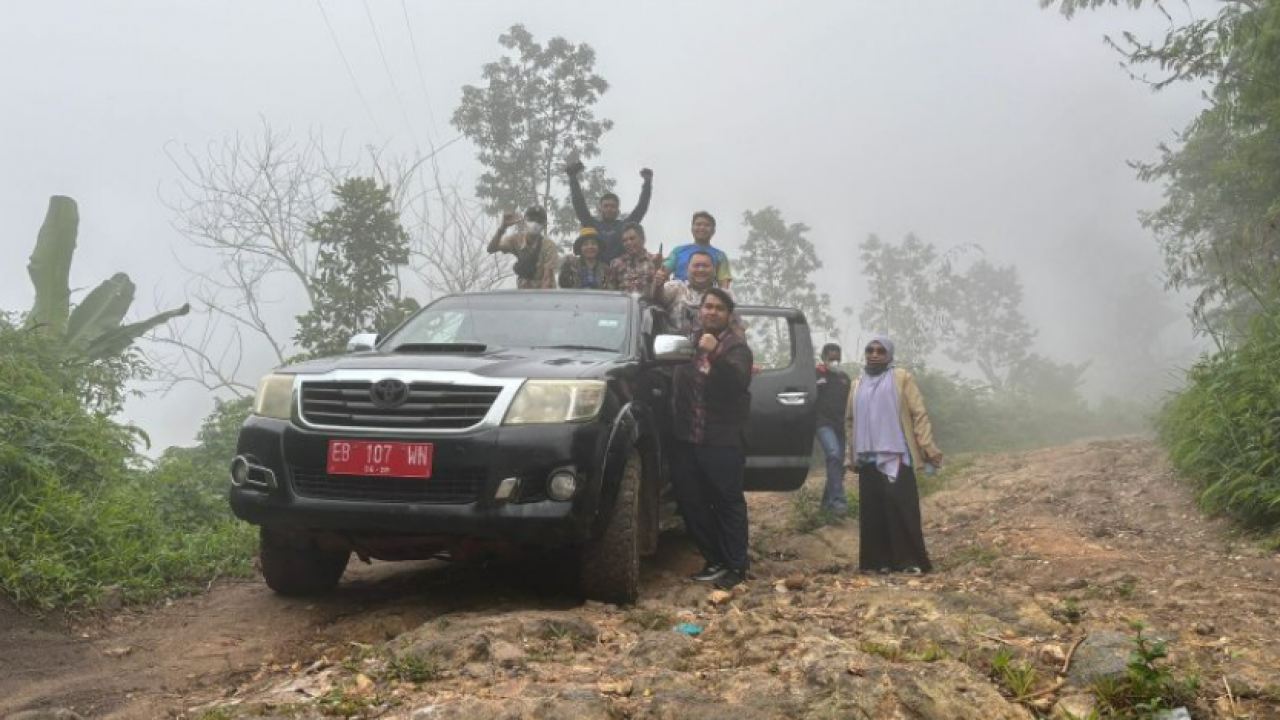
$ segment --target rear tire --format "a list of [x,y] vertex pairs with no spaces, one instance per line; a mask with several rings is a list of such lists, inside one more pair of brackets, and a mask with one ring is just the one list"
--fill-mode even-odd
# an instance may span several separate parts
[[632,449],[622,475],[612,515],[603,534],[590,542],[582,549],[580,569],[580,582],[584,596],[589,599],[618,604],[632,604],[638,599],[640,579],[640,540],[639,536],[640,504],[643,470],[641,456],[637,450]]
[[322,550],[309,540],[303,545],[292,542],[286,537],[264,528],[260,528],[259,556],[262,574],[268,586],[276,593],[286,596],[302,596],[322,593],[332,589],[337,585],[344,572],[350,556],[350,552]]

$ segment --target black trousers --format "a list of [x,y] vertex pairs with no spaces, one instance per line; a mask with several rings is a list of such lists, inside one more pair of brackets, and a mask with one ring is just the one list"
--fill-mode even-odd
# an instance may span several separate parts
[[748,552],[749,533],[747,507],[743,490],[744,456],[740,448],[729,446],[711,446],[675,441],[671,461],[673,489],[688,534],[707,562],[745,573],[749,565]]
[[858,467],[860,532],[860,568],[869,572],[883,569],[900,570],[915,566],[926,572],[932,569],[924,541],[917,481],[912,468],[905,465],[900,467],[898,477],[893,482],[873,464]]

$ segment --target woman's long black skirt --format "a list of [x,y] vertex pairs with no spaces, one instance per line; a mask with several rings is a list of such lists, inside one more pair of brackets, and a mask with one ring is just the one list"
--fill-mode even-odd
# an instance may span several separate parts
[[873,464],[858,467],[860,532],[860,569],[867,571],[893,570],[899,571],[914,567],[926,572],[932,569],[924,541],[917,481],[912,468],[905,465],[900,467],[898,477],[892,481]]

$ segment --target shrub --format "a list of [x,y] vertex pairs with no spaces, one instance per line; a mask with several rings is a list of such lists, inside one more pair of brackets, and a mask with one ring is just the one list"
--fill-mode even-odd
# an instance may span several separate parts
[[[143,601],[201,587],[217,575],[248,572],[254,546],[252,529],[232,519],[225,502],[209,502],[215,472],[208,463],[192,462],[184,471],[166,461],[148,471],[133,447],[140,434],[84,407],[73,386],[48,367],[21,342],[8,342],[16,330],[0,327],[0,591],[24,607],[39,609],[91,607],[113,585],[124,601]],[[192,492],[186,483],[196,483],[206,490],[203,497]],[[217,473],[225,476],[226,460],[217,463]]]
[[1227,513],[1249,527],[1280,532],[1280,410],[1280,312],[1262,313],[1253,319],[1249,333],[1241,343],[1204,357],[1189,370],[1186,388],[1169,399],[1156,424],[1161,438],[1169,450],[1172,463],[1181,473],[1201,485],[1200,502],[1207,511]]

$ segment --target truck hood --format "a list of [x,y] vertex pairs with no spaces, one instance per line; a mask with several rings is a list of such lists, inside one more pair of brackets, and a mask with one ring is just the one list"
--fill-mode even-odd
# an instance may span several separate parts
[[420,370],[466,372],[485,377],[555,379],[602,378],[612,369],[625,364],[629,361],[619,354],[611,352],[555,349],[499,348],[479,353],[389,353],[373,351],[323,358],[282,367],[276,372],[300,374],[321,374],[337,370],[391,371],[398,370]]

